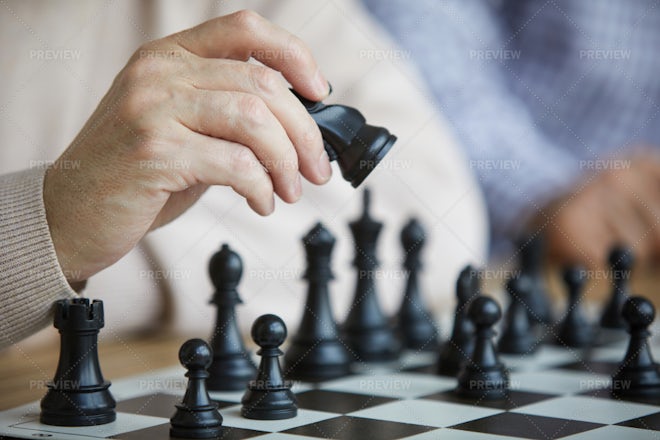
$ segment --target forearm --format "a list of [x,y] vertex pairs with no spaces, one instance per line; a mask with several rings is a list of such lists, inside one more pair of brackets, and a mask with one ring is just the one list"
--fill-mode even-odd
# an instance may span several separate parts
[[52,305],[58,299],[75,297],[76,293],[70,286],[60,268],[53,246],[46,218],[43,200],[43,178],[44,170],[36,169],[27,171],[0,176],[0,349],[8,347],[49,324]]

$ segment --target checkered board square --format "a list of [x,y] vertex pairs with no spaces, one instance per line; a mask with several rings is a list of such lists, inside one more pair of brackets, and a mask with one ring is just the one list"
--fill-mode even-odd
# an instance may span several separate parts
[[[299,416],[288,420],[270,421],[249,420],[240,416],[242,392],[210,394],[217,401],[224,420],[223,440],[249,438],[278,440],[323,439],[406,439],[417,440],[440,439],[618,439],[660,439],[660,401],[626,401],[609,393],[610,377],[624,356],[626,340],[617,343],[604,345],[586,352],[544,345],[535,353],[524,356],[501,356],[510,369],[511,391],[506,399],[498,401],[460,398],[454,394],[455,378],[433,375],[434,355],[409,353],[396,365],[361,365],[352,376],[317,384],[296,383],[294,389],[299,405]],[[182,369],[178,366],[116,381],[111,388],[117,401],[117,421],[106,425],[93,427],[58,427],[39,424],[39,402],[0,412],[0,439],[28,439],[41,438],[75,440],[107,438],[122,439],[169,439],[169,418],[174,412],[174,406],[182,397],[186,384]],[[657,338],[652,342],[656,352],[660,350]]]

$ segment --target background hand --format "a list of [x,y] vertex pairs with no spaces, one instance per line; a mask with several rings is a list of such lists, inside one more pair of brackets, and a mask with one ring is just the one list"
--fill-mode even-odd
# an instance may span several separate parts
[[588,177],[573,193],[560,199],[552,204],[539,219],[546,222],[545,215],[555,216],[547,227],[547,243],[551,258],[565,262],[584,264],[593,268],[605,268],[608,253],[612,246],[620,244],[630,247],[638,260],[642,262],[658,257],[660,252],[660,162],[657,156],[647,153],[625,159],[614,159],[604,162],[618,165]]

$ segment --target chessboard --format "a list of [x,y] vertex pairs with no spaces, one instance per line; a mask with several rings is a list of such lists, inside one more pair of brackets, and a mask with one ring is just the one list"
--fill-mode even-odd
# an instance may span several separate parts
[[[584,351],[546,344],[530,355],[500,355],[510,371],[510,394],[503,400],[471,400],[455,396],[456,378],[434,375],[435,353],[407,352],[394,364],[363,364],[350,376],[319,383],[293,382],[299,409],[297,417],[283,420],[253,420],[240,417],[242,392],[210,392],[224,419],[221,439],[294,439],[313,438],[340,439],[525,439],[660,439],[660,401],[622,400],[610,394],[611,374],[618,368],[628,343],[623,331],[618,341]],[[107,438],[120,439],[169,439],[170,419],[185,390],[186,380],[183,367],[174,367],[114,381],[111,390],[117,402],[117,420],[109,424],[87,427],[57,427],[39,423],[39,401],[0,413],[0,439],[28,439],[41,438],[75,440]],[[650,340],[651,350],[660,351],[660,336]]]

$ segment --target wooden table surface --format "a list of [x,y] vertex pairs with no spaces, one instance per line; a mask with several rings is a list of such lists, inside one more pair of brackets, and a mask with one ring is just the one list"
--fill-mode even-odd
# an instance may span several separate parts
[[[46,393],[46,382],[53,379],[59,354],[59,348],[57,344],[23,346],[19,344],[9,349],[0,352],[0,411],[40,399]],[[191,335],[169,334],[147,336],[124,338],[117,336],[112,339],[102,338],[99,344],[99,355],[103,374],[108,381],[178,364],[177,354],[179,346]],[[658,306],[660,274],[658,270],[635,273],[632,279],[632,292],[649,297]],[[588,300],[602,303],[607,296],[609,281],[604,277],[594,276],[585,289]],[[563,290],[556,271],[547,271],[552,274],[549,278],[549,289],[553,297],[560,297]],[[502,285],[501,280],[485,280],[484,292],[490,292]]]

